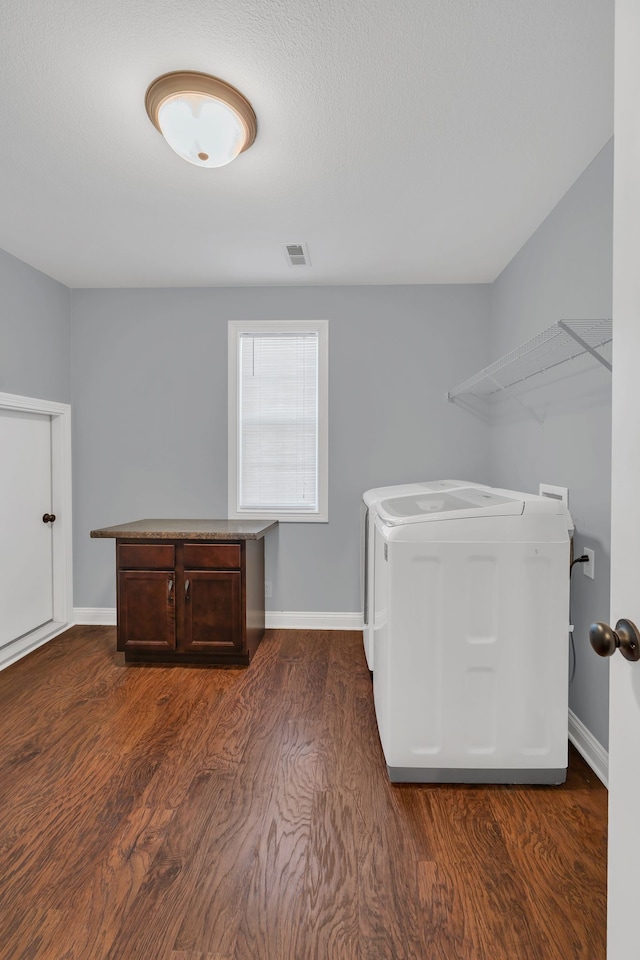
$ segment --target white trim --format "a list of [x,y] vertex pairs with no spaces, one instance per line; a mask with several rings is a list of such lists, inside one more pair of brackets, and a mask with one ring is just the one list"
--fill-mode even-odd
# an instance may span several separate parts
[[65,411],[57,415],[51,414],[52,462],[52,511],[56,516],[56,522],[53,526],[53,563],[54,575],[53,620],[63,622],[69,622],[72,616],[73,604],[72,516],[72,471],[71,448],[71,409],[68,405]]
[[[363,625],[362,614],[358,612],[311,612],[265,611],[266,629],[342,630],[350,630],[361,631]],[[85,625],[116,625],[116,608],[74,608],[74,623]]]
[[0,393],[0,408],[23,412],[38,413],[53,416],[64,416],[70,414],[70,406],[66,404],[9,394],[4,393]]
[[71,624],[49,621],[47,624],[7,644],[0,652],[0,671],[67,630]]
[[[329,388],[328,359],[329,320],[324,320],[308,321],[228,321],[228,517],[232,519],[276,519],[280,522],[328,522],[328,442]],[[318,334],[318,511],[313,513],[268,511],[238,510],[238,344],[242,333],[270,333],[283,332],[309,332]]]
[[593,735],[572,710],[569,708],[569,739],[604,785],[608,788],[608,773],[609,761],[608,752]]
[[6,646],[0,654],[0,668],[7,665],[58,634],[71,625],[73,605],[72,512],[71,405],[36,398],[0,393],[0,409],[45,415],[51,417],[51,431],[52,511],[57,517],[52,529],[53,569],[53,620]]
[[362,613],[340,612],[308,612],[286,611],[265,611],[266,629],[334,630],[350,630],[361,631],[363,627]]
[[113,626],[117,624],[116,608],[74,608],[74,623],[80,625],[106,625]]

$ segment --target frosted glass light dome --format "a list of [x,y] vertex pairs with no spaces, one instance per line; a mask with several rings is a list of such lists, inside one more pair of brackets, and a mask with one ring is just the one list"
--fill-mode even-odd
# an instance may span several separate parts
[[199,94],[184,94],[166,99],[158,110],[158,120],[162,134],[174,151],[186,160],[197,165],[208,167],[217,167],[227,164],[237,156],[241,149],[245,138],[245,129],[238,115],[224,103]]
[[189,72],[164,74],[155,80],[147,90],[145,104],[149,117],[174,151],[185,160],[198,166],[217,167],[227,164],[253,143],[257,129],[255,113],[246,98],[232,86],[217,78],[204,74]]

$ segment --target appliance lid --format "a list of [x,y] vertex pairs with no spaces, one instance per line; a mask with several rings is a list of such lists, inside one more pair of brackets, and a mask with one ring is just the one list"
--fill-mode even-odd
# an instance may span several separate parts
[[434,490],[446,490],[457,488],[477,487],[482,486],[474,482],[450,479],[432,481],[419,481],[411,483],[393,485],[369,489],[362,494],[363,503],[368,507],[383,500],[402,496],[406,496]]
[[377,512],[383,522],[392,526],[409,523],[479,517],[493,516],[519,516],[524,512],[525,501],[497,493],[487,489],[464,488],[453,491],[435,491],[385,499],[378,505]]

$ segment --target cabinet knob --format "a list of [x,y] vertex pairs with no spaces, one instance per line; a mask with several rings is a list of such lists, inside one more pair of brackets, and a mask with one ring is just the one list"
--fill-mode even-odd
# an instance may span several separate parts
[[56,519],[56,518],[55,514],[45,513],[42,518],[43,522],[46,523],[53,523]]
[[187,603],[190,599],[190,581],[188,578],[185,582],[185,600]]
[[172,578],[169,578],[168,583],[168,603],[171,604],[173,603],[173,598],[174,582]]
[[606,657],[611,656],[618,648],[627,661],[640,661],[640,636],[637,628],[632,621],[625,619],[619,619],[614,629],[604,622],[597,622],[592,624],[589,630],[589,639],[592,647],[599,656]]

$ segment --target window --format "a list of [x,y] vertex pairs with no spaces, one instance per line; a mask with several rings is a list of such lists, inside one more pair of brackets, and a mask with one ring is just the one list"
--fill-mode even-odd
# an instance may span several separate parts
[[229,516],[233,518],[272,517],[286,521],[326,521],[328,496],[327,439],[328,400],[327,396],[328,322],[231,322],[229,326]]

